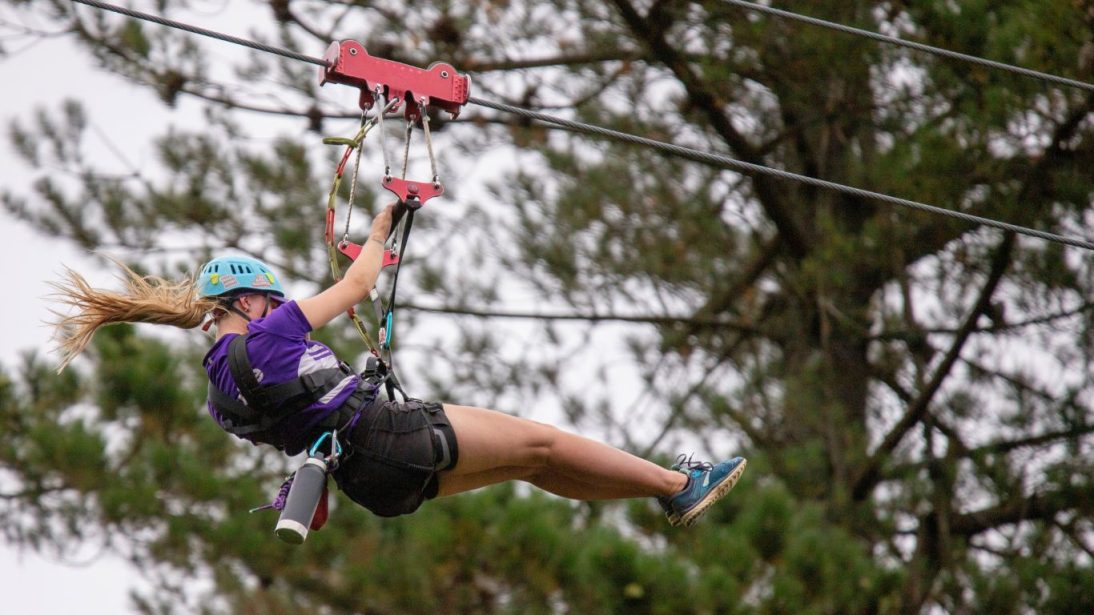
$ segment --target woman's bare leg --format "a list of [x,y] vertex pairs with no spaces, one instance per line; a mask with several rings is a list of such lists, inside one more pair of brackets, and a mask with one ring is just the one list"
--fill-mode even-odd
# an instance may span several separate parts
[[686,478],[682,473],[669,470],[605,444],[537,422],[479,408],[445,404],[445,410],[455,432],[459,446],[459,460],[456,467],[440,476],[440,493],[446,495],[512,479],[525,480],[566,497],[583,500],[670,495],[684,488]]
[[[456,494],[511,480],[526,480],[531,477],[534,471],[528,468],[514,467],[503,467],[467,474],[457,474],[455,470],[442,472],[438,475],[439,485],[438,496],[442,497]],[[463,462],[463,442],[460,441],[460,458],[457,464],[458,468]]]
[[445,471],[439,477],[439,497],[448,496],[511,480],[521,480],[547,491],[566,498],[585,500],[604,500],[646,496],[646,493],[636,493],[632,490],[620,489],[602,485],[595,485],[551,472],[538,471],[528,468],[507,467],[470,474],[454,475]]

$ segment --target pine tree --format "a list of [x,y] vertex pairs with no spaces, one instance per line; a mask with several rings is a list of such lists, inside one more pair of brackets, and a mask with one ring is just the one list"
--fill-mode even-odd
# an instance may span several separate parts
[[[417,394],[515,411],[560,408],[570,423],[644,455],[667,459],[678,447],[751,458],[743,483],[694,530],[672,531],[649,502],[576,505],[510,485],[429,503],[412,517],[381,521],[341,499],[328,526],[295,550],[271,538],[271,519],[242,512],[274,493],[291,462],[232,440],[204,416],[200,340],[120,325],[101,333],[86,360],[60,375],[38,354],[0,375],[1,466],[19,485],[0,499],[6,541],[44,550],[98,540],[146,567],[159,592],[142,598],[142,611],[324,612],[585,613],[742,613],[1091,612],[1092,601],[1092,261],[1088,252],[764,176],[754,177],[469,106],[459,119],[433,118],[448,194],[420,215],[401,291],[400,354]],[[255,4],[251,37],[317,57],[332,39],[357,38],[374,55],[422,66],[441,59],[472,75],[476,94],[755,163],[1058,233],[1094,237],[1089,208],[1094,190],[1094,98],[1090,93],[762,15],[722,1],[344,3],[281,1]],[[108,176],[83,154],[88,120],[76,101],[12,121],[12,140],[41,176],[31,194],[3,192],[4,206],[30,227],[89,249],[106,249],[145,269],[182,276],[210,254],[230,247],[263,256],[308,292],[330,282],[321,235],[326,191],[337,153],[320,146],[320,135],[352,130],[357,110],[333,104],[309,65],[254,52],[228,67],[220,44],[60,1],[25,8],[64,26],[105,72],[155,90],[167,106],[201,100],[209,121],[156,134],[154,168],[131,177]],[[781,8],[1086,81],[1094,80],[1094,13],[1077,1],[779,2]],[[362,225],[379,204],[379,152],[371,149],[355,218]],[[346,322],[324,330],[321,338],[347,359],[365,351]],[[245,126],[257,116],[276,117],[284,136],[272,143],[250,139]],[[166,1],[154,7],[169,16],[197,22],[187,3]],[[213,594],[195,596],[188,586],[201,573],[214,579]]]

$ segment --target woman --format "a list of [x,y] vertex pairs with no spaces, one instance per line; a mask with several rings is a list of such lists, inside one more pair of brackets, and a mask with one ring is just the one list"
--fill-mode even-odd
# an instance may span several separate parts
[[58,285],[62,301],[78,309],[76,313],[61,320],[63,367],[86,346],[97,327],[116,322],[150,322],[191,328],[205,322],[216,327],[216,340],[203,361],[210,380],[210,412],[227,431],[252,441],[271,444],[293,455],[333,428],[348,453],[333,476],[349,497],[381,517],[413,513],[425,499],[454,494],[509,480],[522,480],[565,498],[588,500],[655,497],[673,525],[688,526],[734,486],[747,462],[739,457],[715,465],[680,459],[668,470],[611,446],[540,423],[477,407],[378,399],[379,378],[357,375],[340,363],[327,346],[309,339],[309,333],[364,300],[377,281],[392,214],[391,205],[375,217],[367,243],[342,280],[313,297],[287,302],[277,277],[260,260],[232,256],[215,259],[205,266],[197,283],[172,284],[158,278],[140,276],[126,269],[128,289],[124,294],[94,289],[72,271],[67,285]]

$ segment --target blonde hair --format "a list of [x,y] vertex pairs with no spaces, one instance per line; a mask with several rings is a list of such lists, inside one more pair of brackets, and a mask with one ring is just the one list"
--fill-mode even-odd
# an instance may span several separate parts
[[206,315],[218,306],[217,300],[198,296],[195,281],[191,279],[181,282],[172,282],[156,276],[142,276],[120,262],[114,261],[121,268],[124,291],[118,292],[93,288],[80,274],[66,267],[66,280],[50,284],[57,292],[52,298],[71,309],[68,314],[53,310],[59,318],[55,323],[57,343],[62,356],[58,371],[62,371],[90,342],[94,334],[100,327],[120,323],[146,323],[163,324],[189,329],[201,325]]

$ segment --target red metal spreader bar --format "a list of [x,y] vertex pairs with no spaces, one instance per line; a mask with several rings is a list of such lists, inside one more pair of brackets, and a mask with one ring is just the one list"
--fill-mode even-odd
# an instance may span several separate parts
[[[381,185],[396,195],[409,210],[420,209],[429,199],[444,194],[444,187],[436,173],[428,122],[427,107],[435,107],[446,110],[454,119],[468,101],[470,93],[470,78],[457,72],[449,63],[437,62],[424,69],[393,61],[371,56],[359,42],[350,40],[332,42],[324,55],[326,66],[320,68],[319,84],[334,83],[350,85],[360,89],[359,105],[365,112],[375,105],[378,97],[383,98],[385,107],[377,116],[383,138],[383,112],[396,111],[404,104],[404,115],[409,123],[422,122],[434,175],[432,181],[422,182],[393,177],[386,170]],[[363,247],[344,239],[336,245],[338,250],[354,261]],[[325,235],[328,245],[334,246],[334,212],[331,206],[327,214]],[[348,146],[337,168],[337,178],[341,178],[351,153],[360,143]],[[398,264],[400,256],[391,250],[385,250],[383,267]],[[385,164],[388,155],[384,150]]]
[[463,105],[467,103],[470,93],[470,77],[460,74],[449,64],[441,62],[435,63],[424,69],[393,61],[370,56],[360,43],[350,40],[331,43],[324,56],[328,65],[320,68],[320,86],[328,82],[345,84],[357,87],[361,90],[360,107],[364,110],[371,109],[375,102],[375,93],[378,86],[388,100],[396,100],[406,104],[404,115],[409,120],[418,120],[421,116],[420,101],[425,97],[427,105],[438,107],[457,117]]
[[[425,108],[431,106],[441,108],[455,118],[467,102],[470,92],[470,78],[457,72],[450,63],[435,62],[426,69],[411,66],[404,63],[371,56],[357,40],[342,40],[330,44],[323,58],[328,64],[319,69],[319,84],[340,83],[354,86],[362,91],[359,103],[364,112],[376,105],[376,97],[383,97],[385,108],[377,117],[383,138],[383,112],[397,112],[400,105],[405,105],[403,113],[409,123],[421,123],[426,133],[426,141],[434,174],[431,182],[414,182],[385,173],[381,185],[398,197],[400,203],[412,210],[422,207],[430,199],[444,194],[444,186],[437,175],[437,162],[433,158],[433,150],[429,134],[429,115],[423,116]],[[344,240],[338,244],[338,251],[354,260],[361,252],[361,246]],[[327,242],[333,245],[334,237],[334,210],[327,211]],[[337,177],[345,171],[352,147],[347,147],[338,166]],[[389,251],[384,254],[384,266],[398,264],[398,256]],[[353,147],[360,147],[359,141]]]
[[[441,183],[411,181],[388,176],[382,179],[382,185],[397,196],[410,207],[414,208],[421,207],[428,199],[444,194],[444,187]],[[417,200],[417,207],[413,202]]]
[[[342,241],[337,246],[340,251],[352,260],[356,260],[363,248],[362,245],[346,241]],[[382,269],[392,265],[398,264],[400,257],[391,253],[393,252],[389,249],[384,252],[382,263]]]

